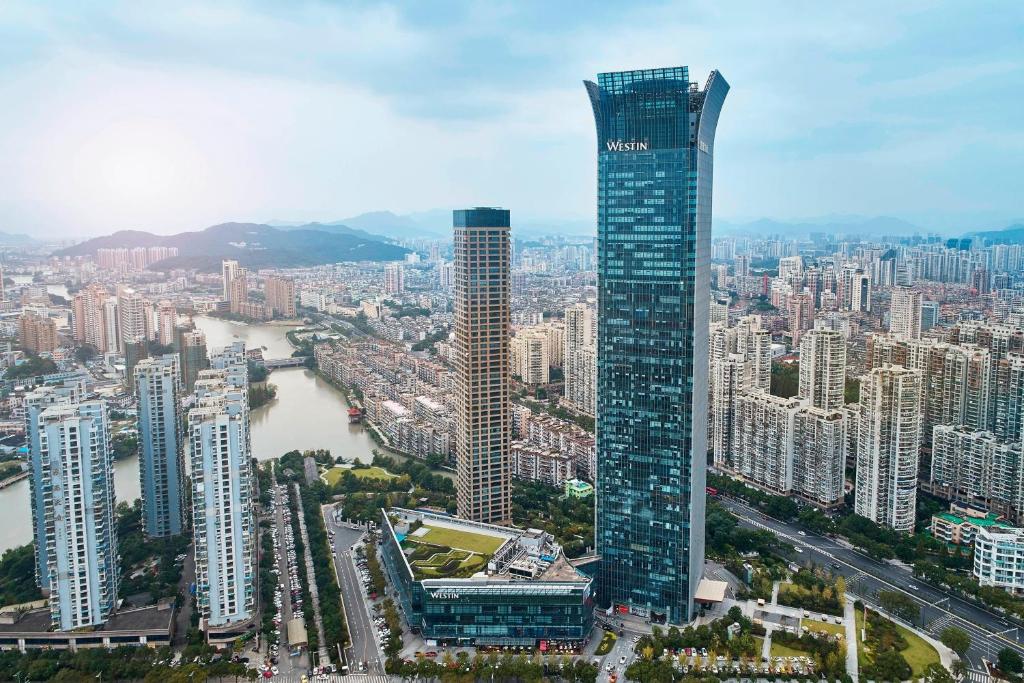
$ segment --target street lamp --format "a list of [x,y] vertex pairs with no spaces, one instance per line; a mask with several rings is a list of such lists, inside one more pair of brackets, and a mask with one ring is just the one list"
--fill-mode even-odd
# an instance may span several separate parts
[[1013,627],[1004,631],[998,632],[994,632],[989,634],[987,642],[988,648],[989,661],[992,661],[992,641],[995,637],[1003,635],[1012,631],[1015,632],[1015,639],[1017,639],[1016,633],[1018,629],[1017,627]]

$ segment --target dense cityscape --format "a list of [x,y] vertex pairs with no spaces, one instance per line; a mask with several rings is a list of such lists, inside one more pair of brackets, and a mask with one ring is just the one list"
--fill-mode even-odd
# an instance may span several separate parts
[[[510,189],[481,165],[429,169],[486,184],[488,206],[467,202],[419,213],[366,212],[338,221],[245,220],[151,232],[111,220],[109,230],[0,231],[0,535],[0,681],[284,681],[291,683],[434,681],[743,682],[791,681],[977,683],[1024,680],[1024,224],[932,229],[884,216],[734,223],[721,219],[715,148],[730,145],[728,118],[764,92],[723,70],[674,66],[600,72],[573,87],[588,116],[588,199],[597,209],[582,231],[520,215]],[[14,212],[0,203],[0,219],[15,226]]]

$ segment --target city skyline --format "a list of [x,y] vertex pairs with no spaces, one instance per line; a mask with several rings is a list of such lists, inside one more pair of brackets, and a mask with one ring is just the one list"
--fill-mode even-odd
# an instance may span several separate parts
[[[850,214],[893,215],[930,230],[998,229],[1023,217],[1012,178],[1020,177],[1023,139],[1013,123],[1024,66],[1014,39],[1023,23],[1018,4],[1000,3],[986,13],[949,3],[922,8],[888,6],[872,13],[841,5],[794,8],[647,3],[632,7],[628,28],[623,28],[613,4],[589,4],[585,10],[499,4],[485,7],[456,4],[425,10],[372,4],[355,7],[316,2],[289,10],[244,2],[216,9],[198,4],[143,13],[123,4],[90,3],[59,9],[18,1],[0,9],[4,110],[0,115],[0,149],[8,160],[0,222],[4,231],[38,236],[79,238],[126,228],[178,233],[232,220],[337,220],[376,209],[406,213],[484,204],[501,185],[502,202],[526,222],[593,225],[589,113],[575,95],[580,75],[613,67],[642,68],[680,61],[679,44],[696,56],[695,69],[723,68],[741,87],[723,124],[723,171],[718,182],[720,218],[735,222],[768,217],[783,220]],[[945,46],[942,55],[924,59],[933,43]],[[605,37],[610,25],[618,27],[615,42]],[[245,38],[223,41],[226,30]]]
[[[186,5],[171,11],[97,2],[61,11],[17,0],[0,10],[0,66],[17,74],[0,92],[35,91],[0,112],[0,151],[25,173],[0,175],[12,190],[0,209],[0,509],[0,658],[19,680],[239,679],[316,683],[351,674],[375,683],[446,678],[609,682],[691,680],[981,681],[1024,678],[1024,225],[1004,233],[968,232],[957,221],[1016,215],[1020,136],[1014,116],[1024,61],[1012,38],[1024,15],[1018,7],[998,21],[956,6],[767,8],[705,1],[570,5],[455,3],[431,7],[333,3]],[[151,220],[156,231],[237,207],[276,218],[272,225],[236,222],[166,237],[134,230],[76,242],[102,219],[106,232],[125,220]],[[739,229],[744,210],[834,213],[807,225],[758,220]],[[9,237],[4,215],[55,226],[62,240]],[[365,213],[343,225],[294,222],[382,207],[407,214]],[[909,224],[902,216],[943,224],[955,237]]]

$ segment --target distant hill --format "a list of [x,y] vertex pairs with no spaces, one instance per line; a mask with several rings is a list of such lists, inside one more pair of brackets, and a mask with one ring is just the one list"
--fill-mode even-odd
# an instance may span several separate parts
[[312,230],[344,235],[351,235],[377,241],[386,241],[391,238],[384,235],[373,234],[364,230],[353,228],[342,223],[328,223],[313,222],[309,223],[303,223],[279,225],[271,226],[285,231],[308,230]]
[[38,241],[27,235],[23,234],[15,234],[3,232],[0,232],[0,246],[25,246],[36,243]]
[[744,223],[736,223],[719,219],[714,220],[712,232],[714,238],[733,234],[750,235],[779,235],[789,237],[800,237],[819,232],[848,236],[909,235],[925,232],[924,228],[898,218],[883,216],[874,217],[856,216],[829,216],[796,222],[780,221],[764,218]]
[[1016,223],[1001,230],[982,231],[969,234],[968,236],[984,239],[990,243],[1009,244],[1020,244],[1024,243],[1024,223]]
[[398,215],[388,211],[375,211],[344,219],[338,222],[349,227],[384,236],[394,239],[441,238],[447,236],[446,230],[443,226],[447,224],[447,232],[450,232],[451,212],[447,212],[446,223],[441,220],[437,212],[428,212],[424,214]]
[[153,266],[158,269],[191,268],[207,272],[218,272],[222,259],[235,259],[246,268],[279,267],[298,267],[340,262],[402,260],[408,249],[353,233],[297,228],[281,229],[262,224],[244,223],[224,223],[201,231],[162,236],[140,231],[120,231],[108,236],[96,238],[56,252],[54,256],[71,256],[92,255],[99,248],[166,246],[178,248],[178,256],[161,261]]

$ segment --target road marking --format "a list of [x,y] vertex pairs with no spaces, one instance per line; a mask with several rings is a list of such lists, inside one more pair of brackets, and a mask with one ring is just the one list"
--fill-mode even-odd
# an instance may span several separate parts
[[[903,593],[907,595],[924,606],[931,607],[953,617],[966,629],[979,629],[988,638],[999,638],[1012,648],[1024,653],[1024,645],[994,631],[990,631],[943,607],[926,601],[912,591],[896,585],[881,577],[869,574],[842,558],[833,557],[836,561],[857,572],[862,573],[883,585]],[[784,532],[768,526],[752,518],[739,518],[747,523],[767,530],[779,537],[793,541],[823,555],[832,556],[805,542],[795,539],[790,535]],[[772,519],[743,503],[733,500],[727,502],[756,514]],[[969,605],[973,608],[989,614],[992,618],[999,619],[998,615],[980,607]],[[869,560],[878,561],[851,547],[850,552],[860,555]],[[957,597],[932,589],[948,597]],[[785,523],[773,519],[778,525]]]

